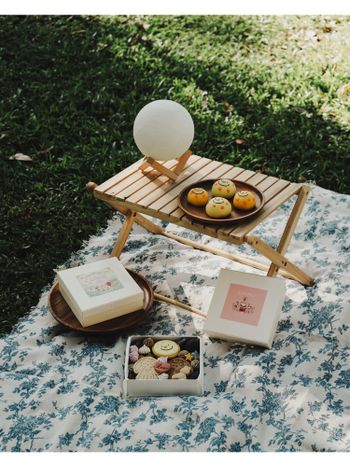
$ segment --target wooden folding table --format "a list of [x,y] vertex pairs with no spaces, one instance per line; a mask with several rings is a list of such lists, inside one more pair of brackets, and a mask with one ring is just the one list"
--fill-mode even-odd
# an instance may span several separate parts
[[[195,155],[191,155],[184,170],[175,181],[160,173],[151,167],[145,168],[143,158],[121,172],[99,185],[90,181],[87,186],[94,196],[125,215],[124,222],[111,255],[119,257],[122,251],[134,222],[139,224],[154,234],[161,234],[191,247],[198,248],[265,271],[269,277],[273,277],[279,274],[290,279],[294,279],[305,285],[312,285],[313,279],[285,256],[289,244],[310,190],[307,185],[294,183],[274,177]],[[264,192],[265,204],[255,217],[237,225],[214,227],[210,225],[204,225],[189,218],[179,206],[177,198],[180,192],[188,185],[200,180],[223,177],[248,182]],[[266,257],[272,263],[268,265],[186,239],[178,235],[168,232],[144,216],[144,214],[235,244],[246,243]],[[276,249],[271,246],[256,235],[249,233],[281,205],[295,194],[296,200]],[[161,162],[167,169],[172,169],[176,161]]]

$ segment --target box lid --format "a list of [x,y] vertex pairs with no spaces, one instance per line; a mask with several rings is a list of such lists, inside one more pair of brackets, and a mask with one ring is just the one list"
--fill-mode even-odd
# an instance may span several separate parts
[[136,303],[139,301],[141,307],[143,302],[143,291],[126,270],[120,261],[116,258],[108,258],[108,259],[95,262],[58,272],[58,282],[66,291],[72,299],[81,313],[90,313],[96,310],[102,311],[111,307],[112,305],[117,304],[121,307],[130,302]]
[[203,331],[210,336],[246,343],[260,345],[270,348],[272,343],[283,304],[285,295],[285,279],[274,278],[248,273],[239,272],[222,268],[219,274],[214,293],[209,308]]

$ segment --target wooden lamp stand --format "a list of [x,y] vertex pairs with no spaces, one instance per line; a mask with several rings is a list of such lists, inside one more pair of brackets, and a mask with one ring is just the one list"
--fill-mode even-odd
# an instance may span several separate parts
[[184,169],[188,160],[192,153],[189,149],[184,154],[176,158],[177,164],[171,169],[166,167],[156,160],[150,157],[145,157],[143,163],[139,166],[140,170],[144,171],[146,168],[151,167],[166,176],[175,181]]

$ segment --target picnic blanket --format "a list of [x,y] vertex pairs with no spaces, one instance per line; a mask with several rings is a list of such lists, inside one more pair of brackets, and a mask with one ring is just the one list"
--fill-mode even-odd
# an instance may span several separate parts
[[[143,324],[118,336],[90,337],[65,329],[54,320],[48,309],[47,302],[50,284],[45,288],[38,304],[16,327],[11,334],[0,340],[0,451],[350,451],[350,197],[313,186],[311,193],[287,253],[288,257],[315,278],[314,286],[307,287],[287,279],[287,293],[272,350],[204,337],[205,396],[184,396],[123,399],[122,394],[123,367],[126,341],[129,335],[200,335],[204,324],[202,318],[178,308],[156,301],[151,313]],[[248,267],[208,253],[190,248],[163,236],[151,234],[139,226],[135,226],[121,258],[124,265],[144,275],[154,286],[157,291],[207,311],[218,273],[222,267],[248,272],[258,272]],[[108,257],[124,217],[118,214],[61,268],[78,265]],[[257,228],[256,233],[276,247],[292,205],[291,200]],[[235,246],[168,224],[168,230],[213,246],[251,257],[259,256],[247,246]]]

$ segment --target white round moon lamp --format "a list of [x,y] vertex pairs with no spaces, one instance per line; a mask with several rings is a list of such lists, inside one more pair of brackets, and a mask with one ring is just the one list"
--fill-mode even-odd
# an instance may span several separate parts
[[[150,166],[166,175],[171,179],[175,180],[184,168],[188,159],[192,153],[189,149],[192,143],[194,136],[194,125],[190,114],[183,106],[178,103],[171,100],[156,100],[143,107],[136,117],[133,129],[133,134],[136,145],[145,158],[139,169],[143,170]],[[171,169],[157,161],[169,161],[177,158],[177,162]]]

